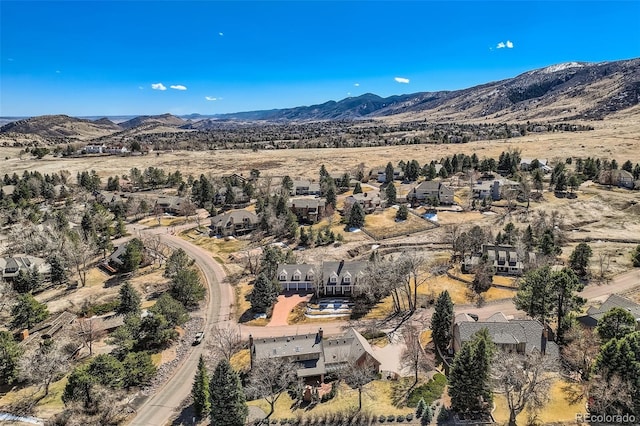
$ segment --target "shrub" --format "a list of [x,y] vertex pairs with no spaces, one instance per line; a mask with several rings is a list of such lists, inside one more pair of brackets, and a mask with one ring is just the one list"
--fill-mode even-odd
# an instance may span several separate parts
[[441,422],[445,422],[448,420],[449,420],[450,415],[449,410],[443,407],[440,411],[437,417],[437,421],[440,423]]
[[399,422],[404,422],[405,418],[403,415],[399,415],[398,417],[397,415],[396,421]]
[[378,422],[381,423],[385,423],[386,419],[387,418],[383,415],[380,415],[378,419]]
[[413,414],[410,413],[405,416],[407,421],[412,421],[413,419]]
[[394,415],[388,415],[387,417],[387,421],[390,422],[394,422],[396,419]]
[[429,382],[413,389],[408,398],[407,402],[407,406],[416,407],[420,399],[423,398],[428,405],[432,404],[436,400],[440,398],[443,392],[447,382],[446,377],[440,373],[436,373]]

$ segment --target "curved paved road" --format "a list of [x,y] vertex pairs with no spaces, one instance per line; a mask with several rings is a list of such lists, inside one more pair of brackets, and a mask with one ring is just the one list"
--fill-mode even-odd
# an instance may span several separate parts
[[[138,410],[136,416],[130,424],[137,426],[157,426],[165,424],[178,409],[181,403],[191,393],[192,381],[196,372],[199,357],[206,345],[199,345],[192,349],[174,372],[172,377],[152,396],[148,398]],[[222,283],[225,275],[221,266],[214,261],[208,252],[178,237],[157,232],[165,243],[174,248],[181,248],[193,258],[204,274],[208,288],[208,298],[204,307],[194,313],[204,317],[205,325],[205,339],[211,335],[211,329],[220,323],[228,322],[233,299],[233,292],[229,285]]]
[[[205,275],[209,292],[205,307],[199,312],[205,318],[205,331],[209,334],[214,325],[223,324],[236,327],[237,323],[231,314],[231,310],[234,300],[233,290],[230,285],[224,283],[225,273],[221,266],[213,260],[211,254],[197,246],[175,236],[163,234],[167,228],[141,229],[137,231],[159,234],[165,243],[175,248],[182,248],[194,259]],[[172,417],[191,390],[192,381],[196,371],[199,356],[205,346],[201,345],[194,348],[186,357],[163,387],[140,407],[135,418],[130,424],[137,426],[155,426],[164,424]],[[255,337],[263,337],[315,332],[322,326],[325,335],[334,335],[342,333],[347,322],[340,322],[260,327],[239,325],[243,339],[251,335]],[[615,277],[610,284],[589,286],[580,294],[589,300],[600,299],[610,294],[623,292],[640,286],[640,271],[634,270]],[[511,300],[505,300],[478,308],[473,305],[458,305],[455,311],[475,313],[482,319],[499,310],[507,315],[524,314],[515,308]],[[426,321],[430,316],[430,309],[421,313],[420,317]],[[188,224],[179,228],[188,228]]]

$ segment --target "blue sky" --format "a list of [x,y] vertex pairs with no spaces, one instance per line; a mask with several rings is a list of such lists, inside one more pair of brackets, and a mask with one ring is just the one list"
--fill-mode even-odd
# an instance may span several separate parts
[[123,1],[101,2],[78,1],[14,2],[2,0],[0,4],[0,116],[24,116],[59,113],[80,116],[99,115],[220,113],[310,105],[371,92],[383,96],[428,91],[460,89],[513,76],[532,69],[569,61],[606,61],[640,57],[640,1],[549,1],[447,2],[425,1],[294,1],[199,1],[189,2]]

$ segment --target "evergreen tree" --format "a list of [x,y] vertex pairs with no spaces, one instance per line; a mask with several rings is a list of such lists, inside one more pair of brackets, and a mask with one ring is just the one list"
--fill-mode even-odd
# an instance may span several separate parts
[[133,352],[128,354],[127,354],[122,363],[123,367],[126,372],[124,379],[124,387],[129,388],[135,386],[143,386],[149,384],[151,380],[157,373],[157,369],[152,360],[151,355],[147,352]]
[[9,331],[0,331],[0,385],[7,385],[12,384],[14,380],[18,377],[19,369],[19,361],[23,351],[18,345]]
[[192,395],[194,403],[194,409],[197,417],[200,418],[207,416],[209,414],[211,407],[209,381],[208,373],[204,359],[202,355],[200,355],[198,365],[198,367],[192,388]]
[[394,168],[391,162],[388,162],[385,169],[385,183],[389,183],[393,182],[394,178]]
[[514,299],[516,308],[524,311],[531,317],[538,320],[544,324],[550,319],[553,311],[553,305],[551,283],[551,270],[549,265],[529,271],[523,278],[518,291]]
[[23,329],[29,329],[38,323],[45,320],[49,315],[49,313],[46,305],[38,302],[30,293],[17,296],[16,304],[13,307],[11,312],[12,318],[10,325],[12,328]]
[[154,306],[150,308],[150,312],[163,315],[171,326],[181,325],[188,321],[189,317],[188,313],[184,305],[175,299],[168,293],[163,293]]
[[135,238],[128,242],[125,252],[122,257],[123,266],[122,267],[124,271],[128,272],[132,272],[137,270],[142,262],[143,258],[144,245],[139,239]]
[[635,331],[636,321],[634,315],[625,309],[618,307],[614,307],[605,313],[605,314],[598,322],[597,329],[596,329],[603,342],[606,342],[612,339],[620,339]]
[[357,182],[354,188],[353,193],[354,194],[362,193],[363,191],[360,182]]
[[202,283],[198,272],[192,268],[179,269],[173,278],[170,285],[170,293],[172,297],[182,303],[185,307],[190,308],[196,307],[200,301],[204,299],[206,292],[206,290]]
[[592,250],[590,246],[586,243],[582,242],[583,243],[579,243],[571,254],[569,260],[570,267],[578,276],[585,277],[588,273],[589,259],[592,255]]
[[335,185],[332,183],[330,183],[327,188],[325,195],[326,203],[327,206],[331,206],[334,210],[336,208],[337,198]]
[[350,228],[363,228],[365,221],[365,215],[364,211],[362,207],[358,202],[354,202],[349,212],[347,227]]
[[452,410],[461,413],[487,411],[491,406],[492,395],[489,383],[489,372],[493,349],[487,330],[484,329],[477,333],[472,341],[465,343],[455,356],[449,377],[449,393],[451,397]]
[[396,214],[396,219],[404,221],[405,220],[408,218],[408,209],[406,205],[404,204],[402,204],[399,208]]
[[421,418],[421,425],[424,426],[430,425],[433,419],[433,411],[431,408],[431,406],[427,405],[425,409]]
[[561,270],[553,272],[551,276],[552,293],[554,300],[554,308],[556,315],[557,326],[556,337],[556,342],[563,342],[564,334],[571,326],[571,314],[578,312],[587,301],[576,294],[583,289],[584,285],[571,269],[565,268]]
[[171,278],[175,277],[175,276],[179,270],[188,268],[194,264],[194,260],[190,258],[186,252],[180,248],[173,251],[166,263],[165,268],[163,275],[164,277]]
[[439,296],[435,305],[435,310],[431,320],[432,339],[436,345],[444,355],[450,343],[452,337],[453,317],[453,304],[448,291],[444,290]]
[[57,285],[66,283],[68,280],[68,274],[67,269],[62,256],[56,253],[54,253],[48,257],[47,261],[51,267],[50,272],[50,278],[52,283]]
[[264,273],[260,273],[255,281],[253,289],[249,296],[249,300],[253,311],[257,313],[266,313],[277,299],[278,294],[273,283]]
[[420,399],[417,404],[416,409],[416,417],[419,418],[424,414],[427,407],[427,405],[424,399],[425,398],[420,398]]
[[130,314],[139,314],[141,310],[141,298],[139,294],[133,287],[130,282],[126,281],[121,287],[119,293],[119,304],[115,310],[116,314],[126,316]]
[[218,426],[244,426],[248,411],[246,400],[238,375],[232,368],[228,360],[222,359],[217,366],[210,382],[211,408],[211,424]]
[[397,191],[393,182],[390,182],[387,186],[385,190],[387,206],[391,205],[396,204],[397,200]]

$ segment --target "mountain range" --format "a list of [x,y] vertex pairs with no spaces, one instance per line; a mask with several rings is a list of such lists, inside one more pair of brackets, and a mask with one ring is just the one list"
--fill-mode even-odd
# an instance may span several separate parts
[[162,131],[205,130],[219,125],[221,121],[308,121],[378,119],[390,117],[403,121],[422,119],[441,122],[470,122],[490,119],[505,122],[581,120],[598,120],[636,105],[640,102],[640,58],[626,60],[596,63],[572,62],[555,65],[527,72],[512,78],[455,91],[424,92],[393,96],[385,98],[370,93],[337,101],[329,101],[322,104],[282,109],[244,112],[207,116],[196,114],[180,117],[169,114],[135,117],[117,124],[107,118],[92,120],[61,115],[39,116],[12,122],[0,127],[0,135],[35,135],[48,140],[65,139],[87,140],[110,136]]

